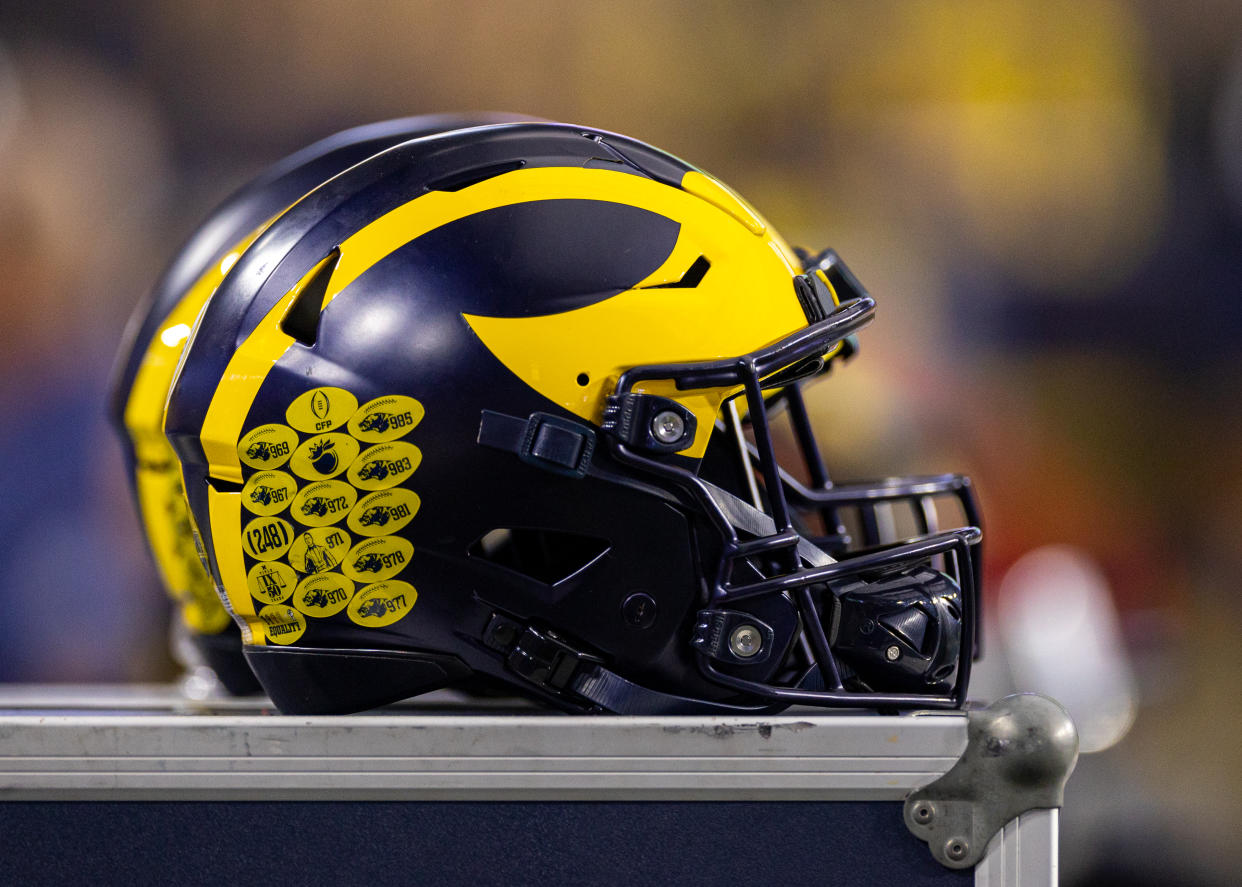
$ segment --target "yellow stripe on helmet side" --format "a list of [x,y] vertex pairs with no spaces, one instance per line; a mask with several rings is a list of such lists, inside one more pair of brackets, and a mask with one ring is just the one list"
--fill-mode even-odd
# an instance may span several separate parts
[[248,587],[241,545],[242,532],[241,519],[241,493],[224,492],[208,487],[208,508],[211,527],[211,537],[221,581],[226,592],[230,610],[239,626],[244,644],[261,645],[266,644],[266,635],[261,621],[256,614]]

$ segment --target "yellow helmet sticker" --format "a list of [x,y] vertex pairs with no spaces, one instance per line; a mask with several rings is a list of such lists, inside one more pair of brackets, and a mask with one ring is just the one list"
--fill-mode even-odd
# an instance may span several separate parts
[[407,489],[399,488],[375,492],[363,497],[349,514],[346,525],[354,532],[364,536],[376,536],[387,535],[397,532],[406,526],[418,511],[420,504],[420,500],[417,494]]
[[311,480],[326,480],[344,472],[359,454],[360,444],[346,433],[328,433],[317,435],[306,440],[296,450],[290,460],[290,469],[300,477]]
[[267,424],[255,428],[241,439],[236,448],[239,459],[247,466],[258,469],[274,469],[284,464],[291,456],[298,443],[298,434],[286,425]]
[[288,551],[293,541],[293,529],[286,520],[276,517],[259,517],[249,522],[242,531],[243,548],[248,555],[257,560],[274,560]]
[[311,617],[325,618],[341,611],[350,601],[354,593],[355,586],[352,580],[337,573],[324,573],[309,576],[299,584],[293,598],[293,604],[301,612]]
[[295,399],[286,410],[286,418],[289,425],[302,432],[317,434],[337,429],[346,424],[358,409],[358,402],[353,394],[341,388],[329,387],[319,387],[306,392]]
[[348,430],[355,437],[364,442],[378,443],[396,440],[415,428],[424,416],[424,409],[421,403],[412,397],[400,395],[392,395],[377,398],[363,405],[349,421]]
[[288,507],[297,490],[297,484],[294,478],[282,471],[261,471],[251,476],[242,489],[242,505],[253,514],[264,516],[276,515]]
[[354,486],[364,490],[381,490],[396,486],[408,479],[418,467],[421,461],[421,451],[415,445],[405,442],[379,444],[369,448],[356,458],[347,472],[347,478]]
[[297,584],[297,576],[294,570],[284,563],[260,561],[251,568],[247,575],[247,583],[251,594],[257,599],[269,604],[281,603],[291,596]]
[[314,483],[304,488],[295,498],[291,512],[292,516],[301,523],[313,527],[321,527],[330,525],[344,518],[357,501],[358,493],[355,488],[344,482],[334,480]]
[[342,563],[342,569],[345,574],[360,583],[372,583],[392,578],[402,571],[408,563],[414,551],[412,544],[401,536],[381,536],[363,540],[351,549]]
[[300,638],[305,631],[307,623],[302,613],[291,607],[282,604],[265,606],[258,613],[266,637],[276,644],[285,645],[293,643]]
[[413,586],[400,580],[390,580],[367,586],[358,593],[348,607],[348,617],[353,623],[366,627],[380,627],[394,623],[406,615],[414,605],[417,599],[417,592]]
[[351,544],[351,537],[346,531],[334,527],[312,528],[299,536],[289,550],[289,562],[299,573],[312,574],[328,572],[340,564]]

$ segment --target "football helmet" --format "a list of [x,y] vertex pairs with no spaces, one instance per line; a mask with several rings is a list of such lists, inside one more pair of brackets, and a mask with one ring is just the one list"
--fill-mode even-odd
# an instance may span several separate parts
[[[274,702],[287,713],[346,712],[395,701],[478,673],[569,711],[668,714],[777,710],[795,703],[880,708],[959,706],[965,698],[974,637],[979,528],[934,529],[932,500],[947,495],[974,519],[969,484],[957,476],[832,487],[798,389],[871,321],[875,303],[836,254],[800,255],[747,203],[714,177],[658,149],[617,134],[560,124],[519,122],[418,138],[377,154],[326,182],[271,224],[245,251],[200,316],[169,397],[164,428],[183,466],[186,496],[215,580],[241,629],[248,661]],[[778,462],[773,423],[788,412],[810,467],[796,471]],[[885,538],[894,502],[923,517],[912,540]]]
[[161,582],[178,606],[181,627],[190,635],[193,654],[214,671],[227,691],[236,694],[258,692],[259,687],[241,655],[240,635],[223,607],[197,554],[184,498],[180,469],[163,433],[163,411],[176,366],[196,316],[238,257],[274,217],[325,180],[377,152],[414,137],[465,126],[529,119],[509,114],[445,115],[406,118],[362,126],[328,137],[280,161],[228,198],[203,221],[135,312],[127,328],[112,381],[109,413],[122,443],[131,488]]

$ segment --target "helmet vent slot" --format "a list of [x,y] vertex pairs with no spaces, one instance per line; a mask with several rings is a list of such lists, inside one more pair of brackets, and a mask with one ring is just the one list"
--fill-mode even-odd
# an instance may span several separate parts
[[309,348],[315,344],[324,300],[331,277],[340,259],[339,246],[316,265],[299,283],[294,296],[280,323],[282,331]]
[[547,585],[555,585],[568,579],[599,559],[610,550],[610,545],[606,540],[565,531],[531,528],[495,528],[478,538],[468,549],[469,555],[530,578]]
[[525,160],[520,159],[480,166],[457,172],[426,184],[427,190],[455,192],[503,174],[522,168],[525,164]]
[[644,287],[644,289],[677,288],[696,288],[705,276],[711,265],[710,261],[701,254],[690,266],[680,280]]

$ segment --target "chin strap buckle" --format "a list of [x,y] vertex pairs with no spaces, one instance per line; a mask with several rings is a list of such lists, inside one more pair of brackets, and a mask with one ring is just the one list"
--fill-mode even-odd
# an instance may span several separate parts
[[596,442],[594,430],[575,421],[541,412],[531,413],[527,420],[488,410],[482,410],[477,440],[479,444],[514,453],[524,462],[559,475],[581,479],[588,473]]
[[558,694],[573,690],[572,684],[581,664],[600,665],[603,660],[579,652],[568,645],[554,632],[528,626],[498,614],[494,614],[483,634],[483,642],[490,648],[504,654],[506,666],[514,673],[544,689]]

